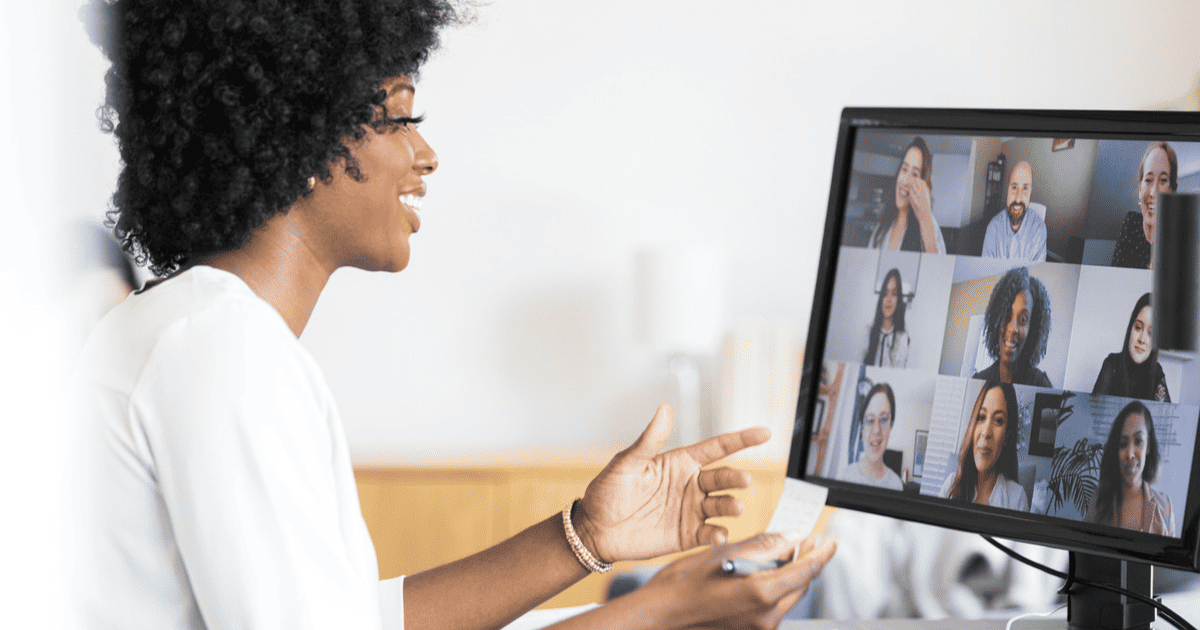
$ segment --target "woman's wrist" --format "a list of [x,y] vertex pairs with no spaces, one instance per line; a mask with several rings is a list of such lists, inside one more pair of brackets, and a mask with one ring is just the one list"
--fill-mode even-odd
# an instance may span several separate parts
[[564,519],[564,527],[569,526],[583,549],[575,551],[577,556],[584,565],[594,572],[598,571],[590,566],[589,558],[608,568],[600,569],[601,573],[609,570],[614,559],[606,557],[598,544],[600,534],[586,510],[584,499],[577,499],[567,508],[570,519]]

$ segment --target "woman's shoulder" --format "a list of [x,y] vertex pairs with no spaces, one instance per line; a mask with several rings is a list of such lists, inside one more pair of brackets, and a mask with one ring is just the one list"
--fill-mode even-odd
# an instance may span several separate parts
[[948,498],[953,487],[957,474],[953,472],[945,478],[939,491],[939,497]]
[[1128,211],[1125,215],[1122,221],[1122,230],[1137,228],[1141,228],[1142,217],[1140,211]]
[[1029,503],[1027,495],[1023,487],[1017,480],[1008,479],[1001,474],[997,487],[1003,489],[1001,495],[1002,495],[1003,505],[998,505],[998,507],[1028,511],[1029,507]]
[[972,378],[987,380],[999,380],[999,376],[998,361],[996,361],[983,370],[976,372],[972,375]]
[[879,486],[901,491],[905,487],[902,479],[896,472],[887,467],[884,478],[880,480]]
[[1147,484],[1145,488],[1151,514],[1153,519],[1150,528],[1150,532],[1168,535],[1174,535],[1174,521],[1173,506],[1169,496],[1155,490]]
[[[1053,387],[1046,373],[1035,366],[1030,366],[1023,379],[1019,379],[1019,384],[1023,384],[1041,387]],[[1014,382],[1018,381],[1016,378]]]

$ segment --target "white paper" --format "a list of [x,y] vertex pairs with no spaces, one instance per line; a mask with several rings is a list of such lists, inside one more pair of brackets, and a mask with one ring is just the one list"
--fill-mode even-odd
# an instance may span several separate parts
[[826,504],[828,489],[822,486],[788,477],[785,480],[782,496],[766,531],[772,533],[799,532],[806,536],[812,532]]

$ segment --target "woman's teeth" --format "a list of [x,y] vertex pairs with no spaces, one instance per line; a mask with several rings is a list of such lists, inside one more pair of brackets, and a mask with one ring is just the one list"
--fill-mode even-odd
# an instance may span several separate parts
[[410,208],[419,215],[423,198],[416,195],[409,194],[399,196],[399,201],[404,205]]

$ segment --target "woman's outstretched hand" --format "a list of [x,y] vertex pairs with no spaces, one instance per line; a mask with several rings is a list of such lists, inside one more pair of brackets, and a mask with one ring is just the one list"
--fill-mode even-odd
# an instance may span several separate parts
[[673,417],[670,405],[662,404],[645,431],[633,445],[617,454],[589,485],[574,517],[576,530],[589,550],[606,562],[651,558],[705,544],[719,544],[726,541],[729,532],[722,526],[706,523],[709,518],[740,515],[745,507],[733,496],[710,494],[732,489],[749,487],[751,477],[743,471],[725,467],[702,471],[702,467],[745,448],[763,443],[771,436],[768,429],[760,427],[720,435],[690,446],[660,452],[671,430]]
[[[758,630],[776,628],[787,613],[800,600],[836,550],[836,539],[828,539],[817,546],[814,535],[800,541],[782,534],[762,534],[735,544],[715,546],[702,552],[685,557],[663,568],[642,588],[652,600],[686,602],[684,608],[671,615],[680,628],[750,628]],[[724,575],[720,566],[725,559],[746,558],[761,560],[780,559],[788,562],[780,568],[744,576]],[[793,552],[798,545],[799,549],[793,562]]]

